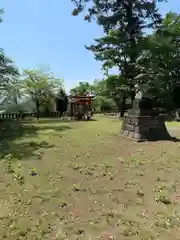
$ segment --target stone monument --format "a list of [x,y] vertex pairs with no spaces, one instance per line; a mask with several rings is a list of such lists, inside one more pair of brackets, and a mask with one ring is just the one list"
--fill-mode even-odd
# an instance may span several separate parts
[[152,100],[149,94],[148,93],[148,85],[144,85],[140,87],[139,85],[135,85],[136,92],[135,99],[133,103],[132,109],[129,109],[127,114],[124,118],[121,129],[121,132],[122,136],[129,138],[138,142],[146,141],[167,140],[171,139],[171,137],[168,132],[165,125],[165,121],[163,117],[158,114],[153,108]]

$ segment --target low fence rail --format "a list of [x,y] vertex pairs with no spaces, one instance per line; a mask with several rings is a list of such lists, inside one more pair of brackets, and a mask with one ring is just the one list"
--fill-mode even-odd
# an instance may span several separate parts
[[[20,113],[14,112],[16,113],[0,113],[0,121],[13,120],[21,120],[29,118],[37,118],[37,113],[35,112],[30,112]],[[63,113],[63,115],[62,116],[60,112],[40,112],[39,114],[39,118],[58,118],[63,117],[61,118],[67,117],[71,117],[69,113],[67,112]],[[98,112],[96,111],[92,114],[99,115],[112,116],[119,117],[119,112],[116,111],[112,112]],[[162,114],[164,117],[166,121],[171,121],[175,120],[179,121],[180,120],[175,119],[175,116],[166,114]]]
[[[37,117],[37,113],[33,112],[28,112],[24,113],[0,113],[0,120],[15,120],[29,118],[33,117],[35,118]],[[48,118],[57,117],[61,117],[61,116],[60,112],[48,112],[50,113],[45,112],[41,112],[38,114],[39,118],[46,118],[50,117]],[[63,115],[64,117],[64,114]]]
[[[0,113],[0,120],[12,120],[23,119],[32,117],[36,118],[37,117],[37,113],[35,112],[28,112],[22,113],[13,112],[9,113]],[[69,115],[68,112],[66,112],[61,115],[61,113],[59,112],[40,112],[39,114],[39,118],[53,118],[65,117],[70,117],[70,113]],[[117,115],[120,113],[116,112],[93,112],[93,114],[97,114],[110,115]]]

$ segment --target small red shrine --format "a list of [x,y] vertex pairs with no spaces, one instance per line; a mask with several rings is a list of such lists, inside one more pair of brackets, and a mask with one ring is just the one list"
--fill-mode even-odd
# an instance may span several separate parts
[[90,119],[90,116],[92,112],[92,104],[94,96],[90,95],[91,96],[72,96],[70,97],[71,111],[71,116],[76,118],[79,119],[85,118],[86,114],[87,115],[87,119]]
[[91,105],[92,103],[92,99],[95,97],[93,96],[71,96],[71,103],[76,104],[87,104]]

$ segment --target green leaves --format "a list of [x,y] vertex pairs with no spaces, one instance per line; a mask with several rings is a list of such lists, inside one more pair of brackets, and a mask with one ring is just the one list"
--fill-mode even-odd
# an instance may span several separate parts
[[73,87],[70,91],[71,95],[75,95],[76,96],[80,95],[81,96],[86,96],[90,91],[91,93],[91,85],[87,82],[79,82],[79,85],[74,88]]
[[[114,68],[118,69],[121,79],[118,79],[119,83],[114,87],[114,91],[117,87],[117,92],[123,89],[124,92],[130,91],[133,101],[134,92],[134,86],[136,83],[141,84],[145,81],[149,81],[148,77],[151,75],[149,70],[145,76],[145,63],[147,60],[147,37],[144,36],[144,30],[157,27],[161,22],[161,17],[156,6],[157,1],[139,0],[132,1],[120,0],[111,1],[109,0],[103,1],[99,0],[93,1],[74,0],[72,1],[75,5],[75,16],[87,7],[86,20],[96,19],[97,23],[104,28],[105,36],[95,40],[95,44],[85,47],[94,53],[95,59],[102,62],[102,68],[108,75],[108,70]],[[144,63],[142,58],[146,60]],[[121,82],[123,78],[123,85]]]
[[0,80],[2,84],[2,82],[6,83],[12,76],[18,76],[19,74],[18,69],[13,65],[13,61],[5,55],[4,51],[2,50],[4,49],[0,49]]
[[[13,100],[13,101],[17,101],[18,96],[17,95],[19,94],[15,94],[16,90],[16,88],[14,85],[12,89],[12,87],[19,76],[19,72],[17,68],[14,64],[12,60],[6,56],[3,49],[0,49],[0,86],[1,104],[6,103]],[[2,22],[3,21],[2,16],[4,14],[4,10],[2,9],[0,9],[0,22]]]
[[38,106],[47,105],[51,104],[52,100],[56,98],[56,95],[58,92],[62,87],[62,80],[60,79],[55,78],[51,73],[44,72],[38,69],[31,70],[27,69],[29,70],[24,70],[24,78],[22,81],[22,91],[25,97],[31,99],[36,103],[36,107]]
[[3,21],[2,16],[4,14],[4,10],[2,9],[0,9],[0,22],[2,22]]
[[149,43],[146,48],[146,52],[143,53],[143,57],[141,60],[141,66],[143,66],[146,74],[149,78],[150,90],[153,96],[157,97],[159,102],[163,102],[164,107],[168,107],[168,105],[172,107],[172,93],[173,89],[180,84],[180,72],[179,68],[180,54],[180,16],[175,13],[170,12],[166,16],[161,25],[152,35],[148,37],[149,39]]
[[14,84],[19,76],[19,72],[17,68],[14,65],[12,61],[12,60],[7,57],[2,49],[0,49],[0,90],[1,100],[1,104],[5,102],[7,103],[8,102],[15,98],[15,90],[16,88]]

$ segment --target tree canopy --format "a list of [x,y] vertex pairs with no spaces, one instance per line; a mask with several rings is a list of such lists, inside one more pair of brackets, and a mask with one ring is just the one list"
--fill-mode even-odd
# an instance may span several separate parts
[[[129,90],[132,101],[135,95],[134,89],[135,83],[142,84],[137,77],[144,72],[140,64],[141,56],[146,46],[147,38],[143,36],[146,29],[151,28],[157,28],[161,22],[161,17],[158,11],[156,4],[159,1],[135,0],[137,1],[132,0],[126,1],[127,0],[115,1],[93,1],[71,0],[75,4],[75,8],[72,14],[77,15],[84,10],[87,3],[91,1],[91,6],[88,8],[85,20],[91,21],[94,17],[98,24],[103,27],[105,36],[95,40],[95,44],[85,47],[89,50],[93,51],[96,59],[103,62],[103,69],[107,71],[112,68],[117,67],[121,76],[118,81],[126,82],[126,86]],[[125,84],[118,84],[121,86]]]
[[[86,95],[90,93],[95,95],[94,108],[104,111],[110,111],[110,109],[120,111],[122,116],[127,108],[134,98],[134,85],[139,85],[148,84],[148,91],[151,95],[157,107],[161,107],[171,111],[179,106],[177,93],[180,86],[180,72],[179,68],[180,54],[180,15],[169,11],[163,19],[160,15],[157,6],[157,2],[164,2],[162,1],[134,0],[111,1],[72,0],[75,7],[72,14],[75,16],[81,13],[85,13],[85,20],[90,22],[95,20],[99,26],[103,28],[104,32],[104,36],[100,38],[94,39],[94,43],[89,46],[85,46],[87,50],[92,51],[96,60],[101,61],[104,72],[104,79],[95,80],[90,83],[87,81],[80,81],[79,84],[70,90],[70,95]],[[32,101],[37,112],[41,110],[46,111],[56,111],[53,107],[54,102],[57,98],[64,103],[60,104],[63,109],[67,109],[68,98],[63,87],[63,81],[55,76],[51,72],[38,69],[19,70],[11,59],[7,57],[3,49],[0,49],[0,82],[1,104],[13,104],[13,108],[22,102],[28,101]],[[118,74],[110,75],[108,70],[116,68]],[[0,10],[0,21],[2,21],[3,10]],[[150,30],[148,35],[146,29]]]
[[[0,50],[0,88],[1,100],[1,104],[4,103],[6,103],[13,100],[14,102],[15,100],[15,93],[12,94],[12,89],[15,89],[17,85],[16,82],[16,81],[19,77],[20,76],[18,68],[15,66],[13,61],[8,57],[6,55],[3,49],[1,47]],[[0,9],[0,24],[3,20],[3,18],[2,17],[4,12],[3,9]],[[13,88],[11,87],[12,85],[13,87]]]
[[[148,90],[154,99],[157,105],[172,109],[174,108],[173,94],[179,85],[179,45],[180,33],[179,14],[170,12],[166,14],[164,19],[160,16],[157,6],[157,2],[164,2],[162,1],[148,1],[144,0],[128,1],[124,0],[106,1],[92,1],[72,0],[75,6],[75,8],[71,14],[75,16],[85,11],[85,20],[91,21],[94,20],[104,29],[104,36],[98,39],[95,39],[95,43],[85,47],[94,53],[95,59],[101,61],[103,68],[108,75],[108,70],[115,67],[119,70],[119,74],[115,77],[108,76],[106,85],[112,96],[121,106],[120,102],[125,104],[125,99],[134,99],[134,87],[136,84],[141,85],[145,84],[149,86]],[[152,32],[150,35],[146,34],[148,27]]]

